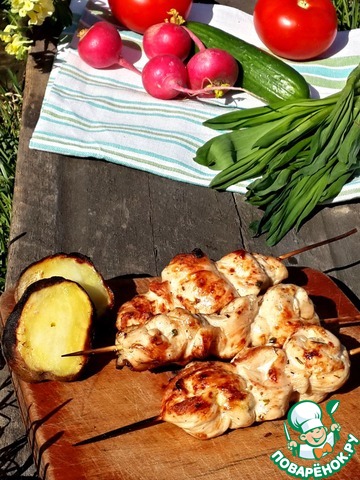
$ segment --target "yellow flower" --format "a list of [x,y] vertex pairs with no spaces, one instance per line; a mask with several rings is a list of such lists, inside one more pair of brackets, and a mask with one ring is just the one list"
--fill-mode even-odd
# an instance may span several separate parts
[[[46,19],[54,14],[56,9],[54,4],[55,0],[7,0],[10,8],[4,10],[9,23],[3,30],[0,30],[0,42],[4,43],[6,52],[15,56],[19,59],[24,59],[32,43],[28,38],[34,26],[39,26],[43,24]],[[69,15],[67,19],[64,16],[64,26],[71,24],[71,12],[68,8]],[[63,10],[66,6],[65,2],[60,2],[59,9]]]
[[11,13],[17,14],[21,17],[28,17],[28,25],[42,25],[42,24],[46,18],[51,16],[54,12],[55,8],[52,0],[11,0]]
[[14,25],[8,24],[4,29],[3,31],[0,31],[0,40],[6,43],[8,43],[10,42],[12,37],[12,33],[17,30],[17,27]]
[[5,51],[9,54],[15,56],[19,60],[24,59],[30,47],[31,41],[26,39],[21,33],[16,26],[12,25],[7,25],[4,30],[5,31],[0,32],[0,40],[6,44]]

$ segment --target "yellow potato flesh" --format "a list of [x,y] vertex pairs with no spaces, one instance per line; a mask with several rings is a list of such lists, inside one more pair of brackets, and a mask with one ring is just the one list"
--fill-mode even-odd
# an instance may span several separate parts
[[88,348],[90,343],[90,330],[92,315],[92,306],[88,295],[77,285],[71,282],[62,282],[62,283],[44,288],[32,294],[26,303],[21,314],[21,319],[17,331],[18,351],[29,369],[38,372],[49,372],[56,377],[64,377],[76,375],[86,362],[86,357],[61,357],[63,354]]
[[104,283],[102,278],[93,265],[87,262],[80,260],[74,257],[61,254],[46,258],[28,267],[20,277],[16,290],[16,300],[19,300],[29,285],[41,279],[59,276],[73,281],[81,285],[86,291],[92,300],[98,315],[101,316],[112,303],[113,299],[111,293]]

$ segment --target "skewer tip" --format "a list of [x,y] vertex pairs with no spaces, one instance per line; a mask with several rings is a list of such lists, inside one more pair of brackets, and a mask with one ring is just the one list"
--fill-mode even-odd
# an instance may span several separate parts
[[356,315],[351,315],[328,318],[323,319],[320,321],[326,325],[330,325],[333,324],[337,325],[341,328],[342,327],[355,325],[360,323],[360,314]]
[[358,232],[357,228],[353,228],[353,229],[345,233],[320,242],[309,245],[290,252],[284,254],[279,256],[278,259],[282,261],[299,254],[312,249],[328,244],[333,242],[347,237],[354,234]]
[[352,356],[356,355],[360,353],[360,347],[359,347],[349,350],[349,355]]
[[85,356],[98,354],[107,353],[116,353],[119,349],[116,345],[113,345],[109,346],[93,349],[79,351],[66,353],[61,355],[62,357],[81,356]]

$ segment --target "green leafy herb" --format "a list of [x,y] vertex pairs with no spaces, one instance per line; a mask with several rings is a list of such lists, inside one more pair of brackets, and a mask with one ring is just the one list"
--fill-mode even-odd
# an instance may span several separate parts
[[338,30],[350,30],[360,28],[360,4],[359,0],[333,0],[334,6],[335,6],[338,20]]
[[201,147],[197,152],[195,161],[210,168],[220,171],[211,182],[210,187],[223,190],[241,181],[255,179],[249,184],[246,199],[249,203],[265,210],[262,219],[251,226],[257,235],[267,233],[267,243],[272,246],[279,242],[291,228],[298,229],[319,204],[336,196],[345,184],[360,172],[360,65],[351,72],[344,88],[339,92],[323,99],[284,101],[247,110],[237,110],[206,121],[205,125],[216,130],[231,130],[212,139]]

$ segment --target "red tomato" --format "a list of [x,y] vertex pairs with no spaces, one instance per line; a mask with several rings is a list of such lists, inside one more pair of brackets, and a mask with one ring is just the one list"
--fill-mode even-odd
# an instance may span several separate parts
[[192,4],[192,0],[109,0],[109,5],[112,13],[116,20],[120,22],[124,26],[130,30],[140,33],[144,33],[147,28],[155,24],[164,22],[165,19],[168,19],[172,16],[167,13],[172,9],[175,9],[180,15],[186,19],[190,11]]
[[337,17],[335,7],[331,0],[258,0],[255,6],[253,19],[256,32],[264,44],[275,54],[281,57],[294,60],[308,60],[321,54],[329,48],[335,39],[337,31]]

